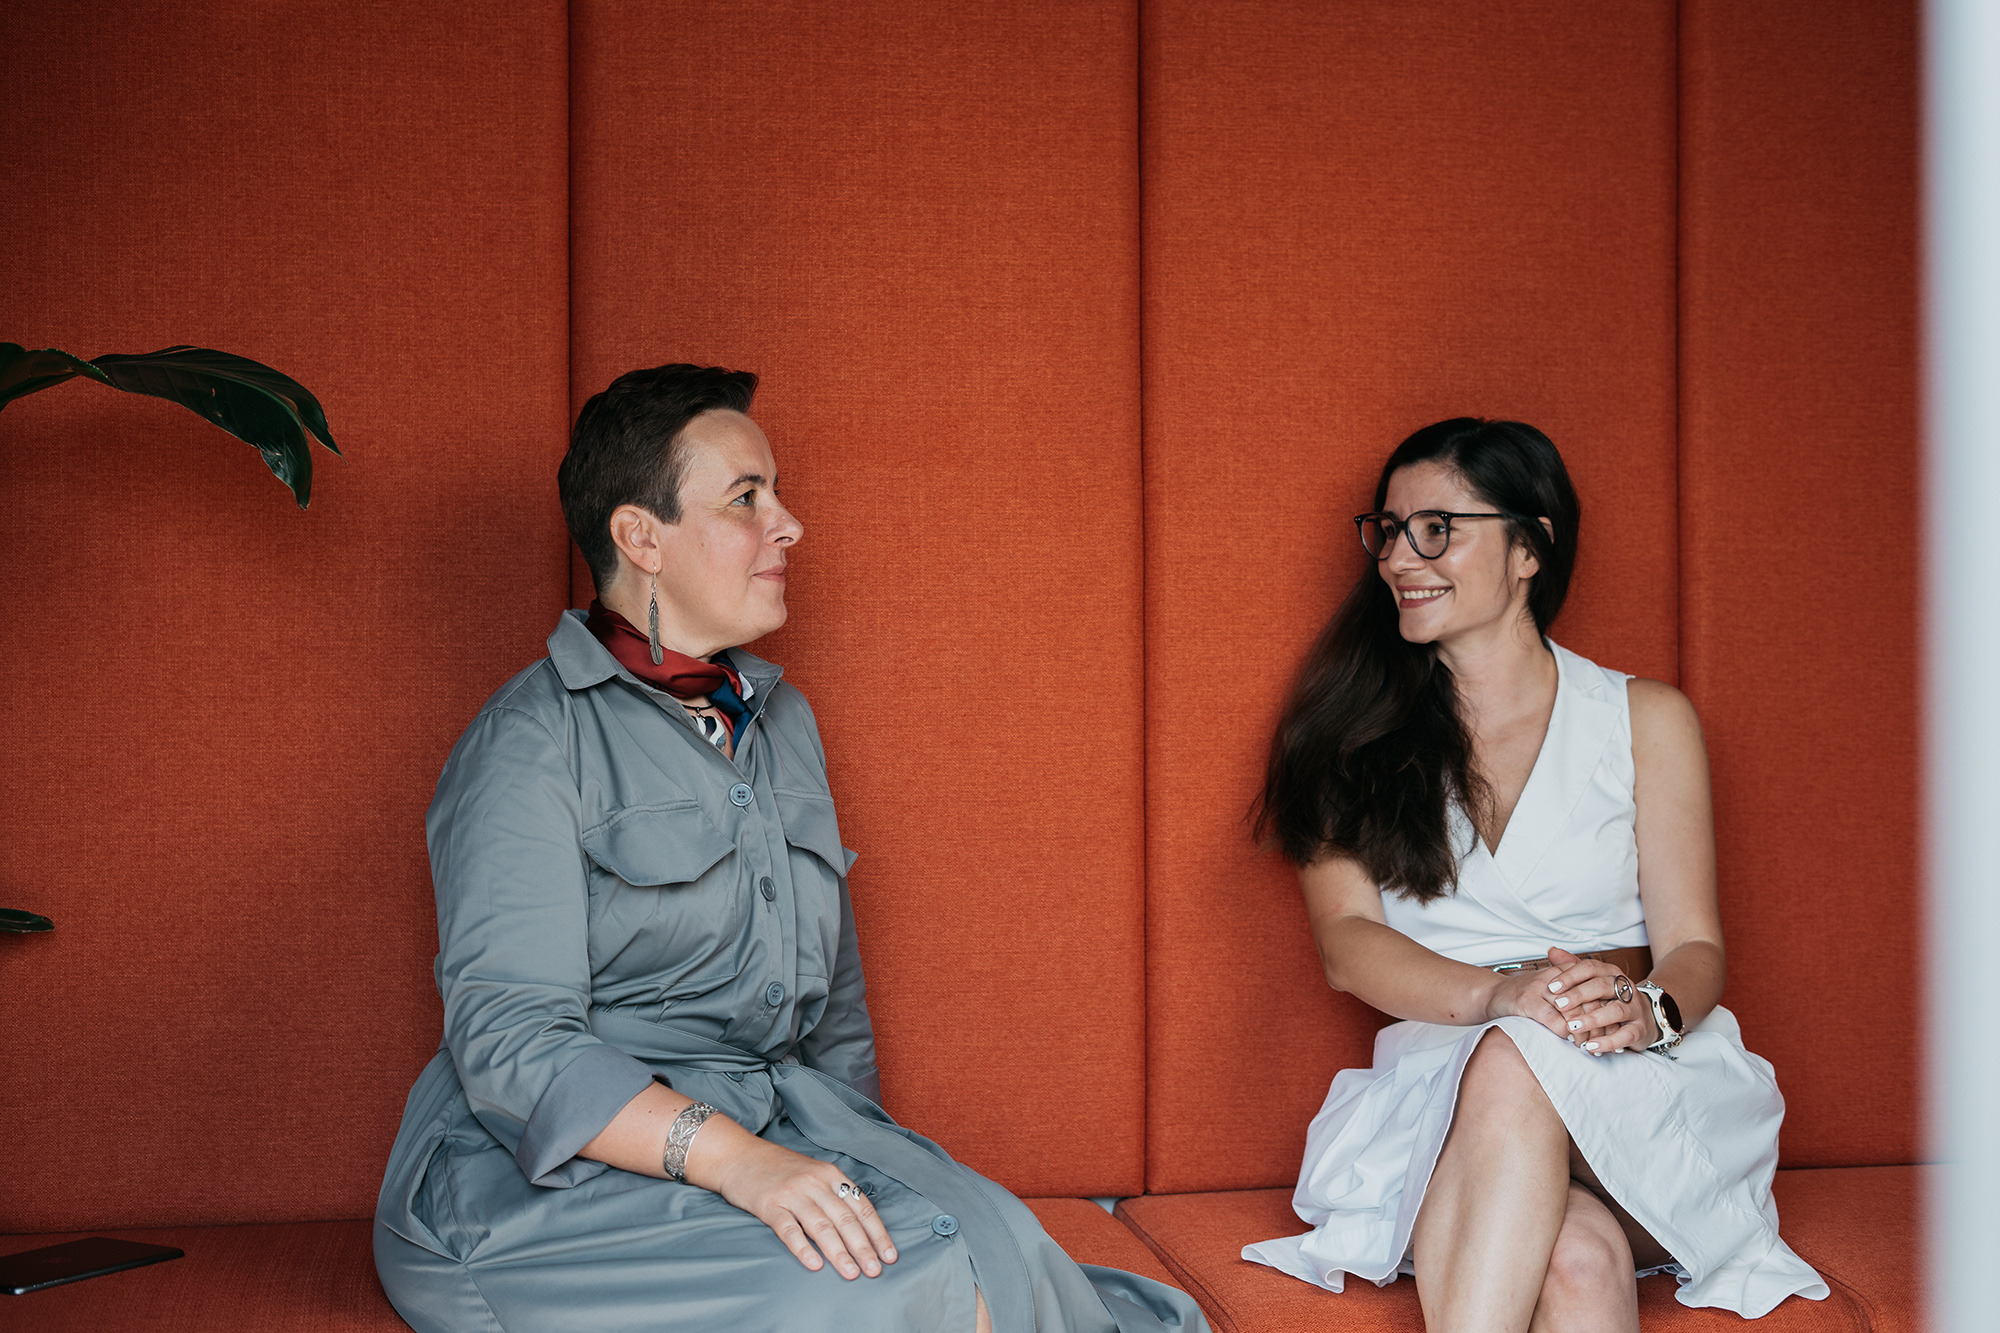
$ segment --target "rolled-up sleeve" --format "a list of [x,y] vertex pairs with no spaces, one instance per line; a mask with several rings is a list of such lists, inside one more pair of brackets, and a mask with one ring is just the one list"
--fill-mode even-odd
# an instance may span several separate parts
[[568,1187],[605,1169],[575,1155],[653,1080],[649,1067],[589,1031],[588,868],[580,842],[580,802],[576,781],[554,734],[533,714],[492,705],[467,729],[447,763],[426,821],[441,936],[437,973],[443,1001],[445,1041],[473,1112],[510,1148],[527,1178],[540,1186]]

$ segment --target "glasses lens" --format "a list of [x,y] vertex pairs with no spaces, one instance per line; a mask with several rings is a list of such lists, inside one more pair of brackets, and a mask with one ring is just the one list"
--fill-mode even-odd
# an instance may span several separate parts
[[1379,559],[1395,535],[1394,522],[1372,514],[1360,519],[1358,523],[1362,544],[1370,555]]
[[1450,537],[1449,520],[1439,513],[1432,511],[1420,511],[1411,515],[1407,521],[1407,530],[1412,543],[1418,554],[1427,559],[1434,559],[1444,554]]

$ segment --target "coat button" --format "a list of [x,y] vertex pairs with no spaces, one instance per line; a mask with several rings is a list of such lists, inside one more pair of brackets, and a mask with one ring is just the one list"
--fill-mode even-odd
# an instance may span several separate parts
[[940,1237],[949,1237],[955,1234],[959,1228],[959,1224],[956,1218],[948,1214],[940,1214],[932,1220],[931,1227],[934,1233]]
[[774,981],[766,989],[765,996],[768,1006],[777,1007],[782,1003],[785,995],[785,989],[782,984]]
[[759,881],[759,890],[766,901],[773,901],[776,897],[774,882],[769,876],[762,876]]
[[747,807],[753,799],[753,791],[747,784],[739,783],[730,788],[728,795],[732,803],[739,807]]

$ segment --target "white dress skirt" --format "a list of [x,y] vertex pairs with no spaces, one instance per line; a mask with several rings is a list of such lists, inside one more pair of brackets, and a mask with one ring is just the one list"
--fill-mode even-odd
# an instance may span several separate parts
[[[1498,1027],[1515,1042],[1603,1187],[1672,1255],[1680,1303],[1759,1317],[1790,1295],[1824,1300],[1829,1288],[1782,1240],[1771,1191],[1784,1103],[1769,1063],[1744,1049],[1735,1016],[1719,1006],[1672,1052],[1591,1056],[1531,1020],[1511,1017],[1467,1028],[1403,1020],[1378,1033],[1371,1068],[1340,1071],[1309,1131],[1293,1207],[1311,1232],[1245,1246],[1242,1255],[1338,1293],[1347,1273],[1384,1285],[1411,1270],[1411,1230],[1452,1120],[1464,1065],[1487,1030]],[[1424,905],[1384,893],[1388,924],[1443,955],[1480,966],[1539,956],[1554,944],[1578,953],[1646,944],[1634,827],[1634,772],[1626,678],[1552,644],[1559,671],[1557,698],[1543,746],[1497,851],[1490,854],[1460,814],[1453,835],[1473,849],[1462,858],[1457,892]]]

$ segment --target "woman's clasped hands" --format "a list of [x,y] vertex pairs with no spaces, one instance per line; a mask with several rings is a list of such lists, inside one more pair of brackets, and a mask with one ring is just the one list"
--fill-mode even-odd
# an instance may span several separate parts
[[1564,949],[1549,948],[1550,968],[1500,974],[1488,1007],[1488,1017],[1519,1016],[1533,1020],[1593,1056],[1644,1049],[1660,1037],[1649,1002],[1614,964],[1601,960],[1580,958]]

